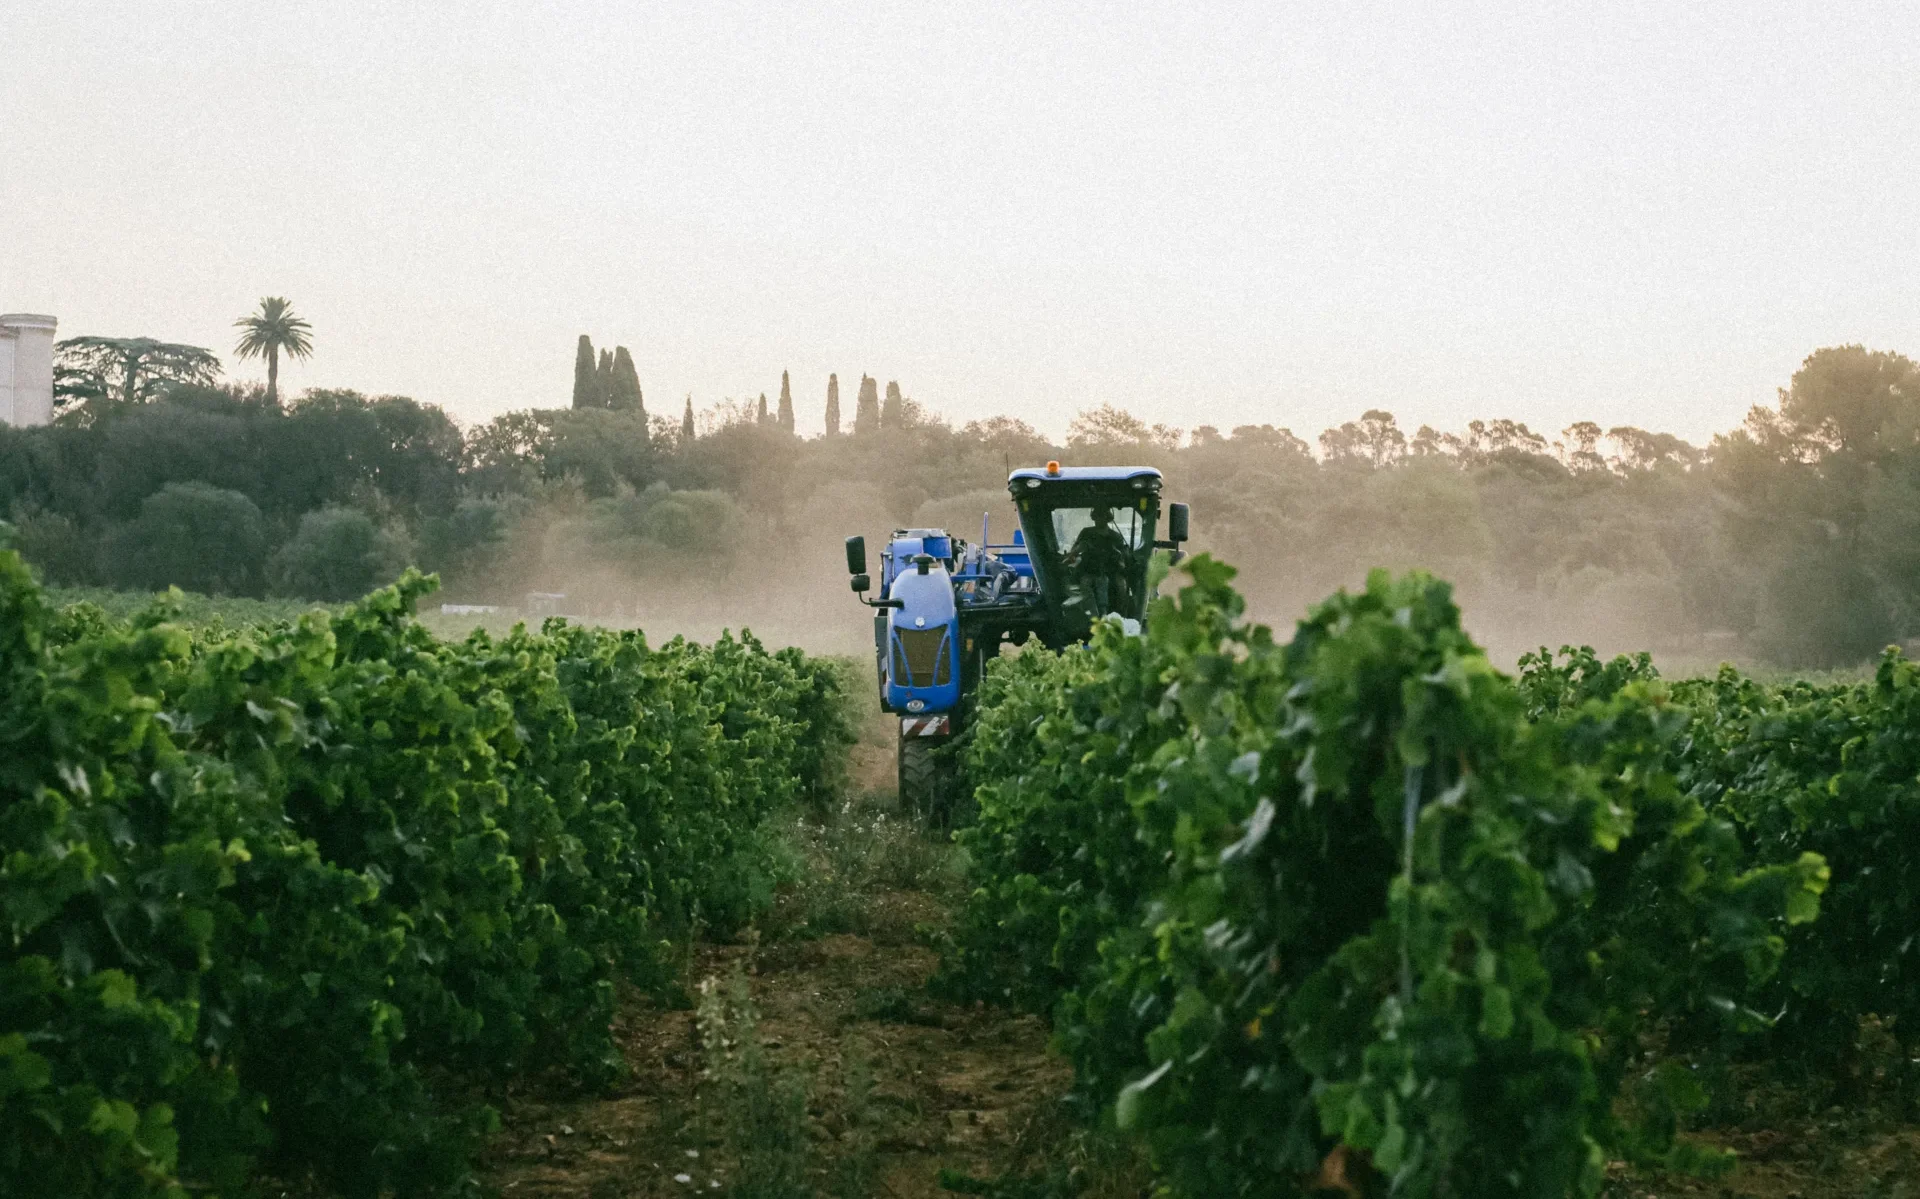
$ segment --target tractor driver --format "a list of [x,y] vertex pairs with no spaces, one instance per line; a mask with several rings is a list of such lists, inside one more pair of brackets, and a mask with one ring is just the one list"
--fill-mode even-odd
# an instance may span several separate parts
[[1080,531],[1065,559],[1085,585],[1095,615],[1117,610],[1124,598],[1128,549],[1125,539],[1112,525],[1113,513],[1111,508],[1102,505],[1091,512],[1092,523]]

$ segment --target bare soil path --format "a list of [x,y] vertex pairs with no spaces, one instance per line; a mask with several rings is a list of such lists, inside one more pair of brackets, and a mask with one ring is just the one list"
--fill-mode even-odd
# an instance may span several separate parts
[[[742,970],[759,1014],[758,1033],[774,1072],[806,1081],[810,1180],[823,1193],[835,1193],[837,1180],[861,1173],[876,1195],[919,1197],[943,1194],[936,1182],[942,1167],[989,1178],[1018,1167],[1070,1079],[1066,1066],[1046,1051],[1047,1032],[1038,1020],[927,1000],[923,986],[937,963],[932,952],[910,940],[922,897],[900,895],[893,906],[897,920],[866,935],[840,933],[753,949],[743,946],[708,948],[697,961],[704,976],[721,979]],[[632,1081],[612,1095],[580,1098],[521,1096],[502,1114],[508,1131],[491,1153],[490,1181],[509,1196],[588,1197],[679,1195],[726,1188],[732,1163],[725,1161],[725,1119],[702,1094],[705,1057],[693,1012],[655,1010],[636,998],[622,1023],[620,1042],[633,1069]],[[849,1067],[870,1072],[867,1099],[850,1101]]]

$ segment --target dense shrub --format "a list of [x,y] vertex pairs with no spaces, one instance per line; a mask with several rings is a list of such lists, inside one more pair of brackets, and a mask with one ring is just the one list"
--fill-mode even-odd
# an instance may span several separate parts
[[167,484],[140,503],[138,517],[109,534],[102,548],[102,574],[115,585],[149,590],[174,586],[209,594],[250,596],[260,594],[268,540],[262,513],[246,495],[196,482]]
[[[1920,869],[1911,850],[1920,833],[1920,666],[1889,650],[1869,681],[1833,683],[1796,680],[1769,686],[1724,667],[1714,677],[1673,683],[1669,698],[1685,728],[1668,743],[1665,767],[1707,811],[1736,825],[1763,859],[1783,861],[1806,852],[1819,853],[1832,868],[1821,920],[1787,930],[1788,951],[1778,974],[1754,1002],[1769,1017],[1765,1053],[1776,1062],[1815,1067],[1840,1086],[1849,1085],[1863,1018],[1874,1017],[1903,1046],[1920,1045],[1920,902]],[[1551,713],[1583,699],[1612,697],[1631,684],[1658,678],[1645,654],[1603,662],[1585,647],[1527,655],[1520,682],[1539,712]]]
[[587,509],[585,531],[593,549],[643,571],[669,570],[710,576],[731,567],[739,550],[745,525],[739,506],[725,492],[714,490],[671,490],[658,484],[640,492],[593,501]]
[[397,575],[405,562],[406,549],[366,513],[350,507],[330,507],[303,515],[293,536],[275,553],[268,567],[277,594],[335,603],[358,598]]
[[1765,1011],[1779,1014],[1768,1044],[1776,1060],[1810,1064],[1840,1076],[1852,1067],[1863,1017],[1878,1016],[1902,1046],[1920,1047],[1920,856],[1913,849],[1920,841],[1920,666],[1889,650],[1869,681],[1834,685],[1794,682],[1768,687],[1725,669],[1715,678],[1676,685],[1676,695],[1694,714],[1678,769],[1709,809],[1737,822],[1752,842],[1776,858],[1798,852],[1820,852],[1832,865],[1833,877],[1818,924],[1792,931],[1785,967],[1764,1000]]
[[34,564],[42,579],[53,585],[82,586],[95,583],[104,577],[97,545],[81,523],[68,515],[23,507],[13,515],[14,543],[24,558]]
[[1647,1016],[1740,1029],[1745,1002],[1777,965],[1783,927],[1813,917],[1826,868],[1811,854],[1750,870],[1732,823],[1708,816],[1663,767],[1686,722],[1657,687],[1639,682],[1529,721],[1528,700],[1464,635],[1447,587],[1423,575],[1373,575],[1366,590],[1317,605],[1288,644],[1242,619],[1227,567],[1198,558],[1177,600],[1156,600],[1143,637],[1103,625],[1089,648],[995,664],[970,755],[981,821],[964,835],[977,883],[948,957],[945,985],[1051,1012],[1085,1100],[1143,1138],[1173,1194],[1308,1194],[1332,1172],[1408,1195],[1594,1195],[1609,1157],[1703,1167],[1716,1163],[1674,1138],[1677,1116],[1702,1099],[1682,1071],[1654,1068],[1643,1058]]
[[[241,405],[161,402],[131,410],[124,418],[106,423],[100,431],[99,486],[101,504],[109,516],[125,519],[137,513],[147,497],[172,484],[199,484],[242,493],[257,505],[264,496],[257,445]],[[211,392],[208,398],[221,398],[221,392]]]
[[482,576],[496,564],[505,552],[514,522],[530,505],[513,497],[470,497],[462,500],[448,512],[431,516],[421,523],[417,546],[420,568],[435,572],[456,572],[471,577]]
[[251,628],[184,630],[162,605],[126,623],[89,608],[52,614],[15,554],[0,553],[0,899],[10,938],[0,965],[0,1192],[28,1195],[180,1195],[182,1183],[233,1194],[260,1163],[356,1195],[434,1193],[458,1184],[493,1115],[470,1098],[472,1081],[559,1066],[590,1082],[622,1069],[609,1032],[616,981],[660,982],[665,941],[693,922],[738,923],[767,892],[759,826],[771,810],[825,785],[825,764],[845,749],[846,722],[833,669],[790,652],[771,656],[749,639],[649,648],[642,636],[564,626],[441,643],[410,616],[429,583],[414,575],[339,612]]

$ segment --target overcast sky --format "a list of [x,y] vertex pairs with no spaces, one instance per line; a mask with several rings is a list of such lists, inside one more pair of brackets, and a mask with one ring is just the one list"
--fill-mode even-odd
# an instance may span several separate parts
[[1920,354],[1920,5],[1908,4],[1019,5],[140,3],[0,1],[0,309],[53,312],[63,334],[147,335],[232,350],[232,322],[265,294],[287,295],[314,326],[315,358],[283,371],[283,384],[413,394],[473,423],[514,408],[567,404],[576,336],[631,347],[651,411],[777,391],[781,369],[792,370],[802,432],[818,428],[827,375],[875,374],[957,421],[1005,411],[1059,433],[1074,411],[1106,400],[1171,425],[1281,423],[1306,436],[1377,406],[1410,427],[1508,415],[1550,431],[1582,418],[1706,437],[1768,400],[1810,350],[1844,341]]

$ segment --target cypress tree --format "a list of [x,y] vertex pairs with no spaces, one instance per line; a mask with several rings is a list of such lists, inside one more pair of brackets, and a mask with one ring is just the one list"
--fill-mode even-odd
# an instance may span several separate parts
[[761,426],[769,425],[770,421],[766,393],[760,393],[758,400],[756,416],[756,423]]
[[880,424],[882,428],[897,430],[905,425],[905,416],[903,398],[897,381],[890,381],[886,390],[884,403],[881,409]]
[[594,407],[595,385],[595,355],[589,336],[582,334],[579,338],[576,354],[572,403],[574,409]]
[[615,348],[611,371],[612,389],[609,406],[615,410],[640,412],[644,416],[643,396],[634,363],[626,347],[620,346]]
[[825,434],[829,437],[839,436],[840,428],[840,406],[837,374],[830,374],[825,411]]
[[781,389],[778,402],[777,422],[782,431],[792,435],[795,429],[795,420],[788,372],[783,370]]
[[599,353],[598,365],[596,372],[596,406],[604,409],[612,407],[614,393],[613,370],[613,356],[610,350],[602,349]]
[[863,374],[857,398],[854,431],[856,436],[870,435],[879,429],[881,414],[877,384],[874,379]]
[[690,393],[686,400],[681,427],[681,436],[684,442],[692,442],[696,436],[694,414]]

